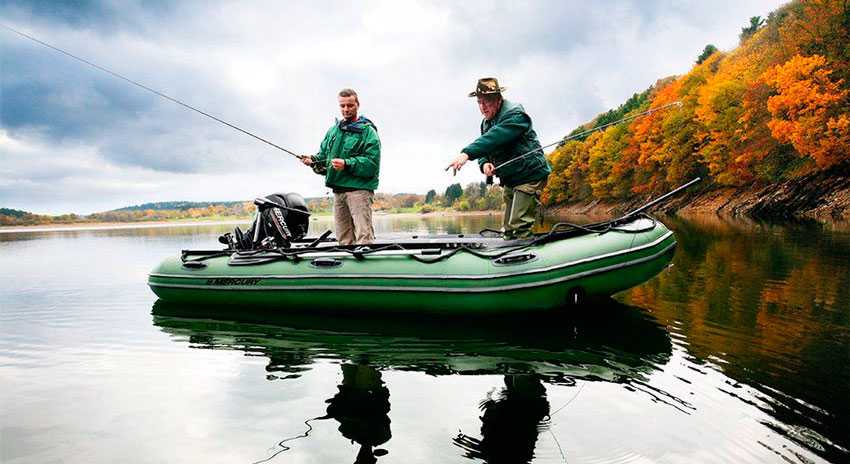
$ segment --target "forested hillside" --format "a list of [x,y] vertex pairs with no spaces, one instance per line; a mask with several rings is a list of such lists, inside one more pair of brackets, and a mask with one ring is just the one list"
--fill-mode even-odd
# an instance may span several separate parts
[[794,1],[769,14],[766,19],[752,18],[742,30],[739,47],[726,53],[709,44],[686,75],[662,79],[644,93],[637,94],[617,110],[604,114],[576,131],[679,101],[681,105],[594,133],[583,140],[567,141],[549,156],[554,171],[544,192],[544,200],[549,206],[592,199],[619,201],[639,195],[660,193],[699,175],[709,180],[702,184],[717,187],[763,186],[796,179],[850,163],[850,1],[846,0]]
[[[0,208],[0,226],[22,226],[56,224],[91,223],[122,223],[129,222],[190,220],[249,220],[257,210],[252,201],[202,202],[170,201],[166,202],[149,203],[85,215],[72,214],[54,215],[43,215],[10,208]],[[420,211],[425,204],[429,205],[427,211],[433,211],[438,205],[448,209],[454,201],[460,210],[480,209],[497,204],[499,196],[493,191],[484,199],[485,187],[468,187],[465,193],[459,184],[452,187],[458,190],[456,198],[449,198],[447,205],[442,196],[434,196],[426,202],[426,195],[403,193],[396,194],[376,193],[373,207],[376,211],[389,212],[401,212]],[[305,198],[309,210],[315,214],[330,214],[333,202],[333,196]]]
[[183,211],[191,209],[214,207],[215,206],[222,206],[226,208],[231,208],[240,206],[243,202],[239,201],[221,202],[201,202],[179,201],[170,201],[168,202],[162,202],[148,203],[120,208],[121,209],[113,210],[117,212],[132,211],[157,210],[179,210]]

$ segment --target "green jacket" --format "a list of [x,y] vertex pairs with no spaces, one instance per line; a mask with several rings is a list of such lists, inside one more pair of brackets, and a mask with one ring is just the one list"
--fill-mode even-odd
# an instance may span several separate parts
[[551,167],[546,159],[536,134],[532,127],[532,121],[521,105],[503,100],[500,110],[492,120],[483,120],[481,124],[481,136],[462,150],[470,159],[477,160],[480,167],[489,162],[497,166],[507,161],[537,149],[537,151],[496,170],[496,174],[500,179],[501,184],[511,187],[527,183],[536,182],[546,179],[551,171]]
[[[339,121],[328,130],[320,146],[319,152],[312,157],[315,172],[325,176],[325,185],[337,191],[368,190],[373,191],[377,188],[380,162],[380,142],[375,125],[368,119],[362,116],[353,122]],[[331,165],[331,160],[336,158],[344,159],[346,164],[344,169],[340,171],[335,170]]]

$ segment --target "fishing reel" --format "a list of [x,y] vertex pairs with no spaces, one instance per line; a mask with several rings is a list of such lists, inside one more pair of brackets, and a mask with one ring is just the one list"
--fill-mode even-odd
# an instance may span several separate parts
[[314,173],[321,175],[326,175],[328,167],[327,168],[327,163],[326,161],[322,161],[320,162],[313,162],[312,166],[311,167]]
[[309,223],[310,212],[302,196],[296,193],[290,193],[284,194],[278,193],[254,199],[254,204],[258,207],[251,227],[244,234],[239,227],[235,228],[233,233],[227,233],[219,237],[219,242],[228,246],[229,250],[255,250],[281,248],[288,248],[293,241],[299,240],[307,234]]

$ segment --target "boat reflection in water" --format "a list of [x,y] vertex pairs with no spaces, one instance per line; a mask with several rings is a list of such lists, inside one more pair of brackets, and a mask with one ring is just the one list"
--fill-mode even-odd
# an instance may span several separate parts
[[[668,333],[649,314],[609,299],[585,314],[553,313],[533,318],[512,317],[451,319],[369,318],[297,314],[276,315],[268,311],[250,311],[245,308],[175,305],[158,301],[153,308],[153,323],[176,340],[199,349],[230,349],[268,358],[267,370],[269,380],[298,378],[320,360],[333,360],[341,363],[342,381],[336,394],[326,401],[326,415],[311,420],[337,420],[341,435],[361,445],[355,463],[373,463],[388,451],[379,447],[391,439],[390,390],[382,379],[382,372],[395,371],[423,372],[433,376],[470,375],[504,375],[504,387],[496,392],[482,392],[480,439],[461,433],[449,439],[465,457],[493,462],[531,462],[539,433],[546,429],[552,413],[544,384],[574,386],[578,380],[616,383],[651,396],[654,400],[680,407],[682,402],[650,387],[647,377],[670,359],[672,346]],[[282,451],[289,449],[281,442]]]

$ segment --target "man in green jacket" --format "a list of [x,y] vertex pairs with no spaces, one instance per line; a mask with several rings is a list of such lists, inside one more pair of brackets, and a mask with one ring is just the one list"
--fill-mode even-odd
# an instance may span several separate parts
[[448,167],[458,170],[469,160],[477,160],[484,176],[498,176],[504,189],[503,198],[505,205],[503,228],[505,238],[509,239],[530,237],[541,206],[540,197],[551,169],[542,150],[530,118],[522,106],[503,99],[501,94],[506,88],[500,87],[496,78],[483,78],[478,81],[476,90],[470,93],[468,97],[477,97],[480,112],[484,117],[480,125],[481,136],[463,149]]
[[374,230],[372,222],[372,207],[374,192],[378,185],[380,161],[380,142],[375,125],[368,119],[362,116],[358,117],[359,101],[356,92],[350,88],[339,91],[338,100],[343,119],[335,123],[327,132],[316,155],[302,157],[302,162],[306,165],[311,166],[316,173],[325,176],[325,185],[334,191],[334,219],[337,238],[341,245],[368,244],[374,240]]

